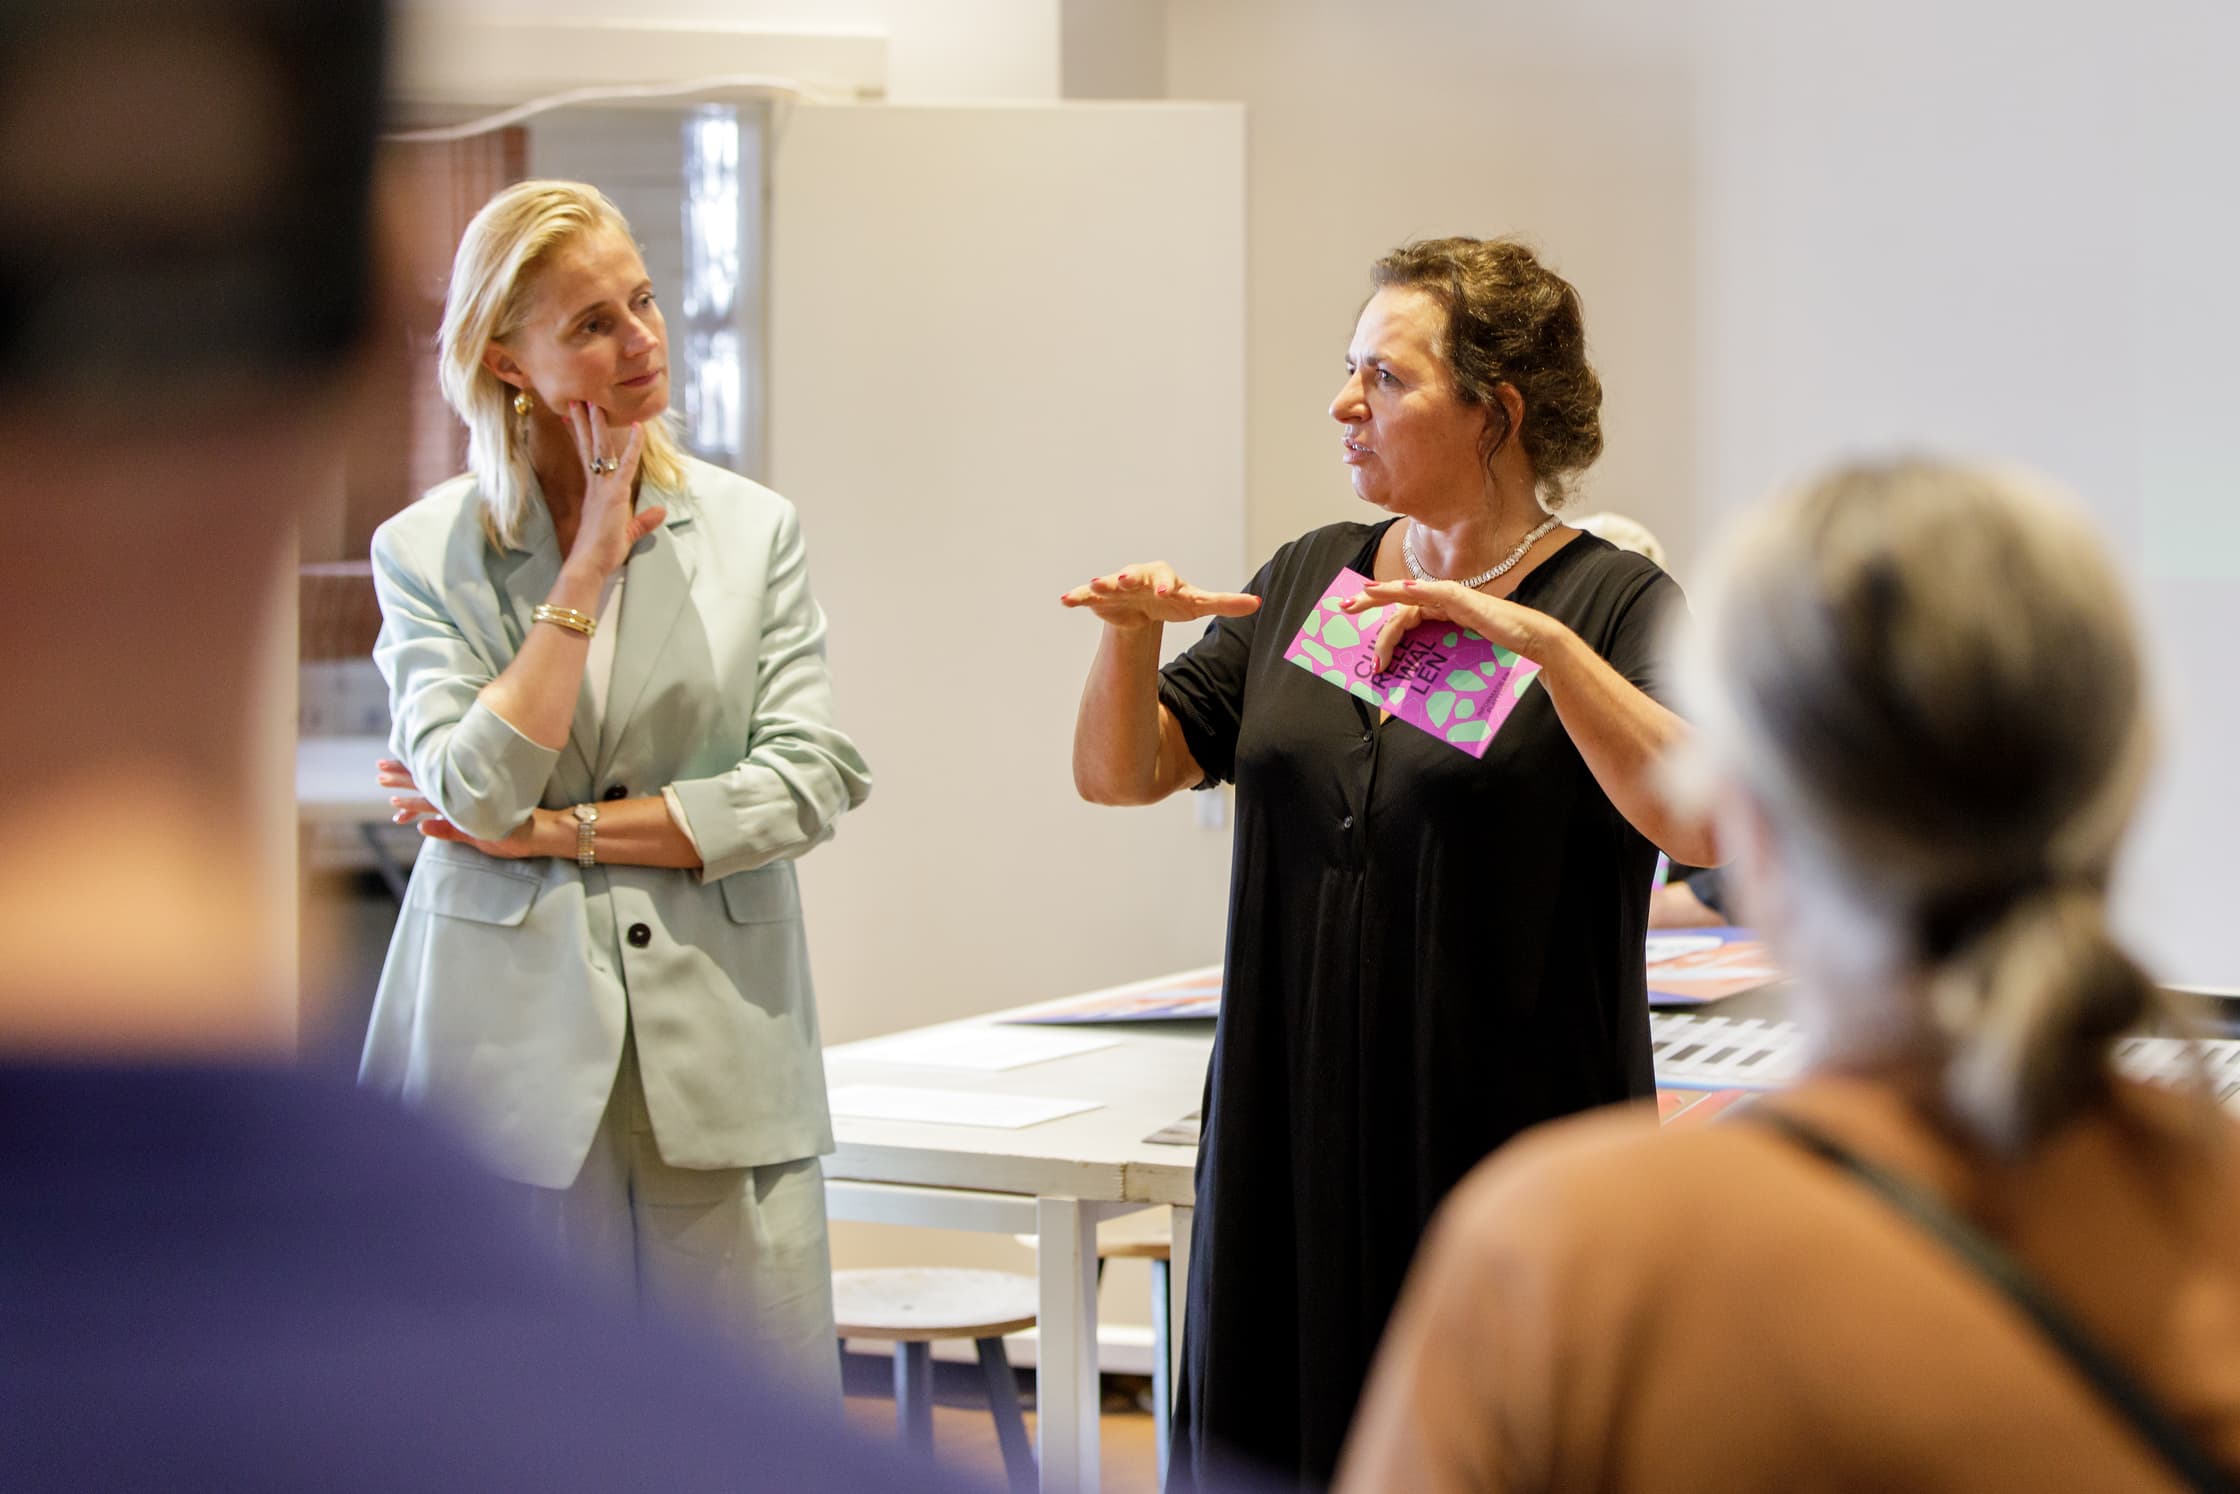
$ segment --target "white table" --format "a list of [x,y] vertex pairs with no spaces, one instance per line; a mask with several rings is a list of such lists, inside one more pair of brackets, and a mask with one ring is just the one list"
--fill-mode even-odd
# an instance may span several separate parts
[[379,829],[389,823],[394,810],[388,801],[391,792],[376,782],[376,761],[391,754],[386,737],[370,736],[305,736],[298,739],[296,757],[296,797],[299,823],[353,825],[364,840],[389,891],[401,903],[405,894],[407,871],[383,841]]
[[[1160,1345],[1170,1387],[1179,1350],[1194,1190],[1195,1147],[1148,1143],[1143,1139],[1199,1108],[1212,1041],[1210,1022],[1037,1028],[1116,1039],[1116,1046],[992,1073],[891,1063],[861,1054],[864,1044],[841,1045],[825,1052],[831,1085],[867,1084],[1099,1101],[1092,1111],[1016,1130],[834,1117],[838,1148],[825,1162],[828,1206],[834,1219],[1034,1234],[1038,1242],[1037,1428],[1042,1489],[1093,1494],[1099,1484],[1096,1227],[1101,1219],[1160,1205],[1173,1206],[1169,1344]],[[920,1031],[976,1028],[1043,1008],[1025,1007]]]
[[[897,1064],[869,1057],[870,1041],[826,1050],[829,1082],[1096,1100],[1100,1109],[1017,1130],[835,1118],[838,1149],[826,1162],[828,1206],[836,1219],[1037,1235],[1040,1302],[1037,1380],[1042,1488],[1094,1492],[1099,1478],[1095,1228],[1098,1220],[1158,1205],[1174,1206],[1170,1295],[1171,1343],[1159,1345],[1171,1386],[1183,1324],[1196,1147],[1149,1143],[1142,1139],[1199,1108],[1213,1039],[1210,1021],[1029,1028],[1116,1038],[1115,1047],[993,1073]],[[1067,998],[914,1031],[927,1034],[981,1028],[1083,998]],[[1718,1004],[1717,1011],[1769,1015],[1779,1010],[1777,995],[1752,993]],[[1698,1075],[1659,1053],[1659,1083],[1694,1088]],[[1115,995],[1173,985],[1181,976],[1169,975],[1096,994]],[[1652,1024],[1704,1023],[1705,1017],[1659,1016]]]

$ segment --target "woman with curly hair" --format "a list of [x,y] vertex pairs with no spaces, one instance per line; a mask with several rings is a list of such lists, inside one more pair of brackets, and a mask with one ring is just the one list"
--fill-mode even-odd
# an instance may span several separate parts
[[[1204,1114],[1174,1475],[1179,1484],[1233,1462],[1319,1486],[1330,1478],[1369,1363],[1427,1220],[1448,1190],[1493,1149],[1531,1124],[1652,1090],[1642,942],[1657,850],[1696,866],[1718,859],[1702,827],[1669,816],[1650,780],[1655,762],[1686,728],[1659,700],[1652,641],[1679,589],[1654,563],[1559,522],[1573,479],[1599,455],[1601,385],[1587,359],[1578,293],[1519,243],[1445,238],[1406,246],[1377,262],[1331,409],[1356,494],[1387,517],[1324,526],[1282,547],[1239,594],[1201,592],[1160,563],[1127,566],[1066,594],[1106,624],[1078,719],[1073,770],[1087,799],[1145,805],[1183,789],[1235,783],[1237,812],[1224,995]],[[1376,607],[1383,658],[1423,618],[1451,623],[1541,666],[1538,676],[1479,757],[1286,660],[1287,648],[1347,568],[1373,583],[1346,604],[1352,618]],[[1203,638],[1161,670],[1161,625],[1211,616]]]

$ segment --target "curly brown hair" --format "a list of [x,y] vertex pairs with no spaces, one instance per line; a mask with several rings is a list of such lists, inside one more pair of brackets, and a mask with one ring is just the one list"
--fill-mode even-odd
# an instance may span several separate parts
[[[1451,237],[1409,242],[1376,261],[1371,276],[1374,287],[1422,290],[1440,306],[1447,320],[1439,349],[1465,402],[1502,412],[1496,389],[1505,382],[1517,390],[1523,406],[1520,437],[1538,483],[1542,505],[1553,512],[1569,501],[1574,477],[1598,459],[1604,445],[1599,421],[1602,384],[1587,358],[1581,304],[1577,290],[1516,240]],[[1488,468],[1512,433],[1506,416],[1489,428],[1480,453]]]

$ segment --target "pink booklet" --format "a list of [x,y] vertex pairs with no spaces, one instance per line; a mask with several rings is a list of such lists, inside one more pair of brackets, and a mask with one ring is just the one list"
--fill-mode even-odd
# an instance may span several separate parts
[[1536,679],[1541,666],[1468,630],[1443,622],[1426,621],[1402,637],[1389,670],[1376,672],[1375,645],[1387,608],[1377,606],[1350,617],[1340,606],[1370,584],[1370,579],[1347,567],[1338,573],[1285,652],[1288,661],[1475,757],[1482,758],[1497,731]]

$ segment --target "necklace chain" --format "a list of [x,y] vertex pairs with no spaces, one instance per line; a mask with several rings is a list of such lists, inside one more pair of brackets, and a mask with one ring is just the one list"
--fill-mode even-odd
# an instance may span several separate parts
[[[1550,515],[1523,538],[1504,560],[1475,576],[1458,580],[1457,584],[1473,590],[1504,574],[1517,564],[1537,541],[1551,531],[1558,523],[1557,516]],[[1422,566],[1413,548],[1413,520],[1403,536],[1403,558],[1409,572],[1418,582],[1447,579],[1433,576]]]

